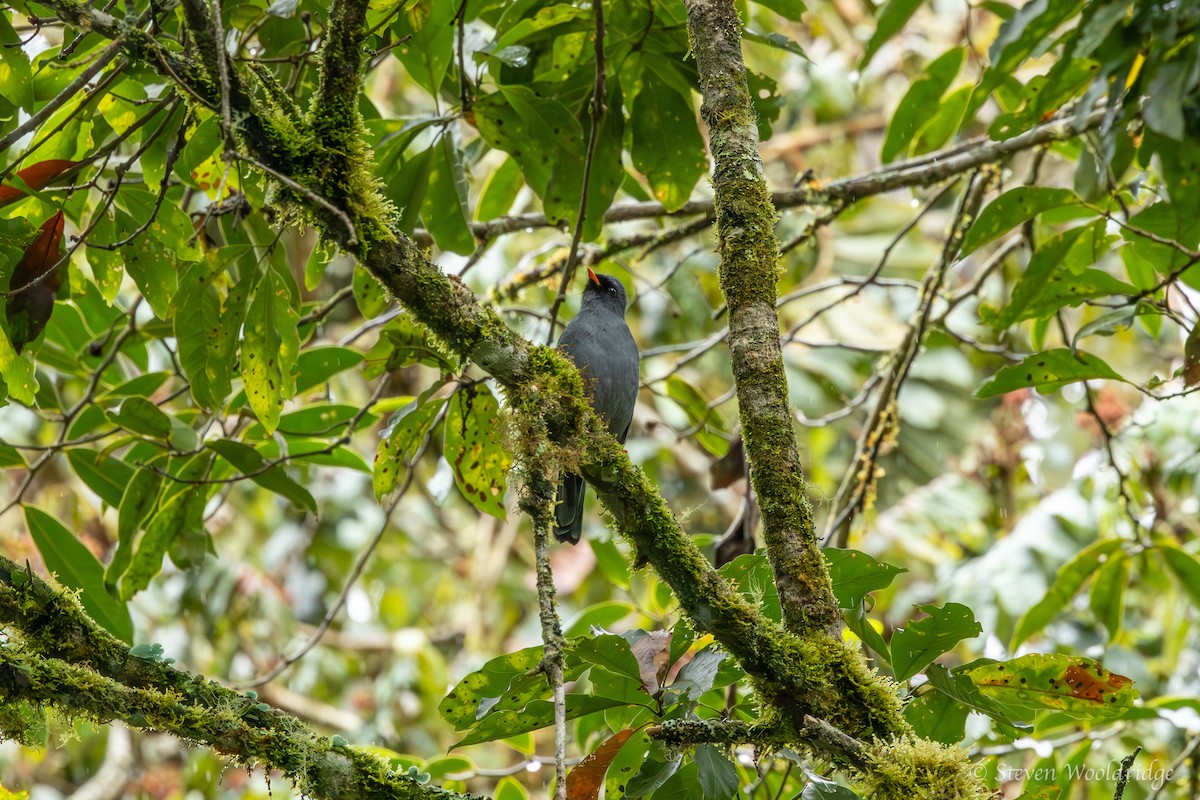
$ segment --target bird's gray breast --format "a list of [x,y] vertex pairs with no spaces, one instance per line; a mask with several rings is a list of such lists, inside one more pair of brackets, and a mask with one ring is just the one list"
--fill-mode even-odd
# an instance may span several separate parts
[[616,314],[581,315],[567,325],[558,345],[572,359],[584,378],[585,385],[592,396],[594,407],[611,432],[620,440],[624,440],[631,422],[638,392],[640,364],[636,344],[623,319]]

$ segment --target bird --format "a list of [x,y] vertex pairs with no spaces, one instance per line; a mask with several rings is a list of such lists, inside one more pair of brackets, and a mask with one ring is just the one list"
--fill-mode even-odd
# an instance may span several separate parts
[[[637,346],[625,321],[627,294],[621,282],[611,275],[597,274],[589,266],[579,314],[564,328],[557,348],[571,359],[581,374],[593,408],[611,433],[624,444],[631,424],[639,387],[640,360]],[[555,536],[558,541],[576,544],[581,540],[586,485],[580,475],[566,471],[558,488],[555,510]]]

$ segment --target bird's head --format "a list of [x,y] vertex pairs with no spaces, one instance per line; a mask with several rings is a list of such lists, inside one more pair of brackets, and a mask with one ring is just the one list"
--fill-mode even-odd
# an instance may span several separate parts
[[590,267],[587,268],[588,282],[585,287],[582,300],[583,305],[597,304],[616,311],[619,315],[623,316],[625,312],[627,303],[627,293],[622,283],[611,275],[595,273]]

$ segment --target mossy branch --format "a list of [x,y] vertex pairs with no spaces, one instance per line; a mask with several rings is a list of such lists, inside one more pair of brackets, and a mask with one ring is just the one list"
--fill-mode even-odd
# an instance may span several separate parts
[[[386,761],[319,734],[292,716],[203,678],[177,670],[165,663],[131,655],[126,646],[90,621],[73,595],[53,588],[25,568],[0,555],[0,621],[19,632],[0,646],[0,707],[7,709],[52,706],[67,715],[103,724],[118,719],[133,727],[170,733],[182,739],[207,746],[245,764],[261,764],[289,775],[301,792],[317,797],[355,800],[469,798],[435,786],[424,785],[405,774],[393,772]],[[21,731],[5,730],[6,735],[19,736]]]
[[741,49],[741,22],[732,0],[686,0],[690,40],[696,60],[703,101],[701,113],[707,125],[714,165],[713,176],[721,285],[729,311],[729,346],[740,419],[753,485],[762,514],[764,537],[787,627],[800,634],[819,632],[832,636],[840,629],[840,617],[828,572],[819,547],[796,442],[779,337],[779,322],[775,307],[779,274],[778,244],[773,232],[776,219],[757,147],[757,123],[746,79]]

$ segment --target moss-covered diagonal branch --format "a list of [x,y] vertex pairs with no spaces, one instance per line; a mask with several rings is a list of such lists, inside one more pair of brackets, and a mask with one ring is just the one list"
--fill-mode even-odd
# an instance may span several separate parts
[[707,124],[714,164],[713,183],[721,265],[720,280],[729,310],[729,345],[742,429],[753,483],[762,514],[765,540],[788,628],[803,634],[815,630],[835,633],[841,620],[823,557],[820,552],[797,448],[779,337],[779,323],[775,308],[779,264],[778,247],[773,231],[776,218],[757,148],[757,123],[748,88],[741,50],[741,23],[732,0],[686,0],[690,38],[695,55],[703,99],[701,112]]
[[[98,723],[120,720],[137,727],[172,733],[180,738],[205,745],[245,763],[261,763],[290,775],[302,793],[342,800],[461,798],[466,797],[437,787],[423,785],[407,775],[392,772],[383,760],[318,736],[298,722],[275,710],[261,710],[258,704],[241,697],[238,703],[211,708],[182,703],[174,694],[132,688],[77,665],[57,659],[19,653],[12,644],[0,645],[0,703],[28,703],[53,706],[73,716],[84,716]],[[255,724],[255,717],[280,716],[291,722],[282,733],[278,724],[266,728]]]
[[[132,726],[167,732],[225,753],[244,763],[261,763],[288,774],[302,791],[317,797],[371,800],[375,798],[458,798],[465,797],[391,772],[386,761],[322,737],[295,718],[206,679],[172,668],[168,663],[132,656],[126,646],[89,620],[74,595],[54,589],[25,568],[0,555],[0,624],[13,627],[19,634],[0,646],[0,707],[52,706],[72,716],[83,716],[99,724],[119,719]],[[21,731],[5,730],[6,735],[19,736]]]

